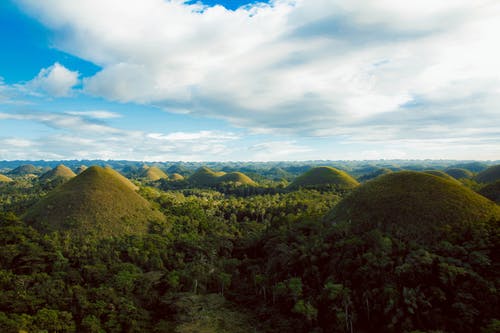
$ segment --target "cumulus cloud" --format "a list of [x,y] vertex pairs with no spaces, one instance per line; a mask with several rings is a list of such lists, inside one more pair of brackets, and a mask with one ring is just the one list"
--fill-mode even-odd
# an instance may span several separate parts
[[[500,3],[495,0],[417,1],[383,0],[278,0],[246,6],[230,12],[221,6],[209,7],[184,1],[146,0],[89,0],[76,3],[62,0],[16,0],[22,7],[55,32],[55,46],[99,65],[103,69],[92,77],[83,78],[83,86],[87,93],[116,101],[146,103],[170,110],[225,119],[235,125],[261,132],[343,137],[351,140],[360,133],[369,142],[373,139],[366,130],[393,140],[415,140],[432,132],[429,128],[445,127],[451,130],[441,132],[449,139],[461,137],[463,132],[478,131],[492,123],[499,124],[500,54],[497,32],[500,28]],[[53,89],[63,95],[69,91],[65,89]],[[45,71],[40,77],[48,77]]]
[[37,76],[22,87],[26,89],[30,92],[47,94],[53,97],[64,97],[69,96],[73,87],[79,83],[79,73],[76,71],[72,71],[57,62],[51,66],[41,69]]
[[227,159],[237,148],[237,143],[240,138],[237,134],[229,132],[204,130],[193,132],[148,133],[146,132],[120,129],[103,122],[103,111],[71,112],[62,113],[48,112],[30,112],[16,113],[0,112],[0,120],[15,120],[39,123],[52,129],[49,134],[35,139],[31,139],[20,137],[0,137],[0,159],[121,159],[154,161],[177,160],[193,161],[202,160],[213,160],[215,155],[220,160]]

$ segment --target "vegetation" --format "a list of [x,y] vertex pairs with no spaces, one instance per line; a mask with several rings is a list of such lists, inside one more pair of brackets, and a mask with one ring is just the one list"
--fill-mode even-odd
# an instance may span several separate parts
[[385,168],[377,168],[376,170],[366,174],[364,174],[357,179],[361,182],[364,182],[368,180],[372,179],[385,174],[393,172],[391,169]]
[[232,183],[238,185],[255,185],[254,181],[244,174],[240,172],[233,172],[229,173],[221,172],[216,172],[207,167],[201,167],[192,175],[188,178],[188,182],[195,185],[199,186],[210,187],[218,185],[225,183]]
[[79,235],[92,234],[99,237],[106,237],[127,234],[145,233],[150,223],[161,221],[162,217],[160,213],[153,210],[150,204],[134,191],[135,186],[115,171],[109,168],[93,167],[89,168],[79,175],[51,192],[39,202],[29,209],[23,218],[37,229],[43,232],[48,232],[65,230]]
[[153,166],[145,168],[144,168],[140,175],[141,178],[143,178],[148,181],[156,181],[162,179],[168,179],[168,175],[163,171],[160,168]]
[[64,182],[76,176],[76,174],[69,168],[61,164],[50,170],[40,176],[40,180],[43,182],[48,182],[59,181]]
[[461,184],[458,180],[446,173],[446,172],[438,170],[425,170],[424,173],[425,173],[439,177],[455,183],[457,184]]
[[28,165],[21,165],[9,172],[9,175],[19,176],[23,176],[32,174],[36,174],[40,172],[40,169],[31,164],[26,164]]
[[355,187],[360,184],[347,173],[343,171],[330,167],[315,167],[298,177],[289,185],[289,189],[308,188],[314,188],[333,187],[339,189],[350,189]]
[[445,170],[446,173],[452,177],[458,180],[461,179],[471,179],[474,175],[472,172],[466,169],[460,168],[449,168]]
[[498,204],[500,204],[500,180],[499,180],[495,182],[487,185],[482,188],[478,191],[478,193],[491,200],[497,203]]
[[[423,172],[395,172],[382,175],[350,190],[343,190],[333,187],[286,189],[287,180],[310,169],[307,165],[283,163],[276,167],[285,170],[287,179],[275,179],[273,168],[244,165],[241,170],[260,182],[258,186],[223,183],[212,186],[197,186],[184,180],[134,180],[138,187],[110,168],[93,167],[51,191],[36,179],[18,177],[0,187],[0,332],[270,332],[324,333],[329,332],[494,332],[499,328],[500,292],[499,252],[500,244],[500,207],[463,185]],[[110,161],[110,165],[121,166],[121,172],[136,177],[141,171],[141,164],[132,166],[123,161]],[[365,175],[374,171],[371,166],[349,168],[355,175]],[[227,174],[238,172],[235,165],[229,163],[220,169]],[[16,216],[37,217],[28,223]],[[191,164],[172,164],[190,169]]]
[[13,181],[12,180],[12,179],[4,175],[0,174],[0,183],[9,182]]
[[476,175],[475,180],[479,183],[493,183],[499,180],[500,180],[500,163],[499,165],[495,165],[490,167]]

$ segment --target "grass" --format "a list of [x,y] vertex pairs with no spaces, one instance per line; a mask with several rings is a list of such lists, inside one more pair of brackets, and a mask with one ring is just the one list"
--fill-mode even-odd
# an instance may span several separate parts
[[462,230],[471,230],[491,219],[500,218],[500,208],[489,200],[465,187],[440,177],[420,172],[404,171],[382,176],[367,182],[355,189],[346,197],[327,215],[327,219],[339,223],[345,222],[351,230],[362,233],[374,229],[379,229],[407,241],[431,242],[444,235],[463,234]]
[[458,180],[459,179],[470,179],[472,178],[474,174],[470,171],[466,169],[460,168],[448,168],[450,169],[446,169],[445,172],[452,177]]
[[4,175],[0,174],[0,183],[7,182],[11,182],[12,180],[12,179]]
[[422,172],[429,174],[454,182],[458,184],[461,184],[458,180],[446,173],[442,171],[438,170],[426,170]]
[[193,184],[203,186],[212,186],[228,182],[241,185],[255,185],[255,182],[250,178],[244,174],[240,172],[233,172],[229,173],[221,172],[216,172],[207,167],[201,167],[190,177],[189,177],[188,181]]
[[179,181],[184,180],[184,177],[178,173],[173,173],[170,177],[171,180],[175,181]]
[[112,169],[94,166],[89,168],[79,175],[52,191],[44,198],[28,210],[23,218],[42,232],[65,231],[80,235],[93,234],[98,238],[130,234],[145,233],[150,222],[163,220],[164,216],[152,208],[150,204],[135,191],[136,187],[127,179]]
[[490,167],[476,175],[475,180],[479,183],[493,183],[499,180],[500,180],[500,165],[495,165]]
[[289,189],[308,188],[315,187],[334,186],[340,189],[350,189],[355,187],[359,185],[359,184],[355,179],[345,172],[331,167],[322,166],[313,168],[303,174],[299,176],[289,185]]
[[478,193],[491,200],[497,203],[498,204],[500,204],[500,180],[499,180],[494,183],[489,184],[482,188]]
[[19,176],[31,174],[35,174],[39,172],[39,169],[33,165],[32,164],[28,164],[26,165],[21,165],[14,169],[9,172],[10,175],[15,175]]
[[76,176],[76,174],[69,168],[61,164],[41,175],[40,178],[41,181],[52,181],[57,179],[68,180]]
[[150,166],[152,167],[143,168],[141,173],[141,177],[149,181],[156,181],[162,179],[168,179],[168,175],[163,171],[159,168],[155,166]]

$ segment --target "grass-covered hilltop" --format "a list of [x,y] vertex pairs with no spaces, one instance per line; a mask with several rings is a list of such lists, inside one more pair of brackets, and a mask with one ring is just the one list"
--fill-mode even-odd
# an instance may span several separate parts
[[347,173],[338,169],[326,166],[312,168],[312,169],[297,177],[289,186],[290,189],[297,189],[302,187],[305,188],[332,187],[340,189],[351,189],[360,184],[357,181]]
[[497,162],[411,160],[268,162],[193,162],[90,161],[0,161],[0,332],[80,332],[267,333],[386,332],[439,333],[498,332],[500,327],[500,230],[499,181],[491,182]]
[[493,183],[499,180],[500,180],[500,163],[499,165],[495,165],[490,167],[485,170],[482,171],[475,176],[475,180],[480,183]]
[[149,202],[135,192],[136,186],[112,169],[92,166],[65,184],[53,190],[27,211],[24,217],[34,228],[43,232],[60,231],[69,231],[78,235],[93,234],[98,237],[118,236],[128,234],[146,233],[150,223],[163,220],[161,214],[153,209]]

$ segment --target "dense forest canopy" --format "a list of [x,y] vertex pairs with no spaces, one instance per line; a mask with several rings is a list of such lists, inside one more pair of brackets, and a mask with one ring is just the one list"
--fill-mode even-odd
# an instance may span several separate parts
[[[498,183],[486,183],[494,179],[495,163],[443,161],[342,161],[247,163],[151,163],[119,161],[0,162],[0,174],[6,175],[0,186],[0,332],[9,332],[340,332],[496,332],[500,330],[500,207],[493,202]],[[333,167],[354,186],[327,186],[323,183],[292,186],[317,167]],[[214,181],[200,182],[200,175]]]

